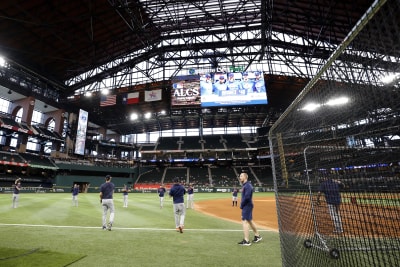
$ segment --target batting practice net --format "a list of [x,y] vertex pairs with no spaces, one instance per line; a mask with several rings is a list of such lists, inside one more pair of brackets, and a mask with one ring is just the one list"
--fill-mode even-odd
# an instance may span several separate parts
[[270,149],[276,196],[283,266],[291,267],[296,266],[400,266],[400,19],[400,0],[387,1],[376,1],[356,25],[339,47],[333,52],[319,72],[306,86],[295,100],[272,127],[269,132]]

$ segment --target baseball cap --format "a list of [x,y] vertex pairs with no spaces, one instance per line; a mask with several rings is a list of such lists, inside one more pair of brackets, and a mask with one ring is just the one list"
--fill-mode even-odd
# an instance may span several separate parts
[[176,178],[173,178],[173,182],[178,183],[179,182],[179,178],[178,177],[174,177]]
[[229,77],[234,77],[234,74],[233,73],[229,73]]
[[206,74],[205,76],[206,78],[210,78],[212,76],[210,74]]
[[260,76],[260,72],[255,72],[255,76]]
[[224,79],[226,78],[222,75],[218,77],[220,78],[218,79]]
[[106,175],[105,179],[106,177],[106,180],[108,180],[112,178],[111,175]]
[[248,76],[248,73],[247,72],[243,72],[242,76],[243,75],[244,76]]

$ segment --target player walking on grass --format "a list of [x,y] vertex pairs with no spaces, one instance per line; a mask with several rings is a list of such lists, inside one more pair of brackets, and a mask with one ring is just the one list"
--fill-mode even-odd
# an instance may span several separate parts
[[[102,229],[111,231],[112,226],[114,221],[115,212],[113,198],[114,189],[115,187],[111,180],[112,177],[108,174],[105,178],[105,183],[103,183],[100,187],[100,198],[103,209],[102,220]],[[108,211],[110,212],[109,217],[108,223],[107,224],[107,219]]]
[[78,184],[74,184],[73,188],[72,189],[72,205],[74,206],[78,206],[78,200],[79,188]]
[[159,196],[160,206],[161,210],[163,208],[164,196],[166,192],[166,191],[165,187],[161,184],[157,191],[157,192]]
[[242,184],[242,188],[240,208],[242,209],[242,222],[244,237],[242,241],[238,243],[239,245],[248,246],[252,245],[249,239],[249,225],[254,233],[254,238],[252,242],[257,243],[263,239],[258,232],[257,228],[253,221],[252,215],[253,207],[254,207],[252,199],[253,195],[253,187],[248,180],[248,173],[241,173],[239,177],[240,181]]
[[189,184],[189,186],[187,192],[188,193],[187,196],[187,204],[186,208],[188,208],[193,209],[194,207],[194,189],[192,185],[193,184]]
[[183,233],[184,224],[186,211],[184,201],[184,195],[186,194],[186,190],[183,185],[182,186],[179,182],[179,178],[174,178],[174,183],[171,188],[169,194],[170,197],[173,197],[173,208],[175,220],[176,229],[181,233]]
[[19,178],[15,180],[13,188],[12,204],[12,208],[17,208],[18,206],[19,199],[19,195],[21,188],[21,178]]
[[126,185],[125,184],[122,190],[123,192],[123,207],[126,208],[128,207],[128,189]]

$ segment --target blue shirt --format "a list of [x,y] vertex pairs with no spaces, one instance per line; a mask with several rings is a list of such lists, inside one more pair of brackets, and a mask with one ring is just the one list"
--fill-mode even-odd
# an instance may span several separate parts
[[261,80],[255,80],[254,83],[253,88],[253,92],[259,92],[257,93],[266,92],[266,89],[265,84],[263,79],[259,79]]
[[174,184],[171,188],[169,194],[172,198],[173,196],[173,203],[175,204],[184,203],[184,196],[186,193],[186,191],[182,184]]
[[102,192],[102,199],[113,199],[114,185],[112,182],[106,182],[100,186],[100,192]]
[[159,197],[164,197],[164,195],[166,191],[167,190],[163,187],[159,188],[158,191]]
[[240,208],[242,209],[246,207],[253,207],[253,203],[252,199],[253,193],[253,187],[249,181],[248,181],[244,183],[242,187],[241,200]]
[[237,197],[238,195],[238,190],[236,189],[234,189],[232,195],[234,196],[232,197]]
[[74,196],[78,195],[79,191],[79,187],[74,187],[73,190],[72,195]]
[[194,189],[191,187],[189,187],[187,192],[188,192],[189,195],[194,193]]
[[332,180],[333,179],[328,179],[320,184],[319,189],[319,191],[324,193],[326,201],[328,204],[337,205],[341,203],[341,197],[339,189],[339,183]]
[[15,194],[19,194],[19,191],[21,191],[17,189],[21,189],[21,185],[20,184],[16,184],[18,185],[15,185],[13,192]]

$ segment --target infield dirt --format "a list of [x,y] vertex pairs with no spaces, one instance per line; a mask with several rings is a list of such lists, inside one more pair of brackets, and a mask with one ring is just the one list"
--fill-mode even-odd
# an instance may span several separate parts
[[[239,223],[241,225],[241,219],[240,198],[238,202],[238,206],[232,206],[232,201],[230,197],[225,199],[199,201],[195,203],[195,209],[199,211],[208,215]],[[254,203],[253,218],[258,228],[262,228],[270,230],[278,231],[278,225],[276,207],[275,197],[254,197],[253,200]]]

